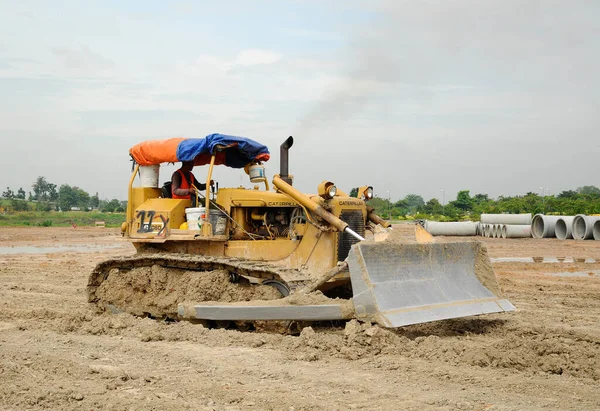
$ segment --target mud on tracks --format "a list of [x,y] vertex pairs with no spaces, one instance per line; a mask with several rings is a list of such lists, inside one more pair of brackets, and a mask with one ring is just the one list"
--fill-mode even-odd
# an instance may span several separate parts
[[207,271],[200,272],[175,269],[154,265],[150,267],[141,267],[128,270],[111,269],[108,278],[102,282],[96,291],[96,296],[104,303],[112,304],[129,313],[136,315],[143,315],[147,313],[157,317],[170,316],[175,317],[179,303],[208,301],[231,302],[257,300],[269,300],[281,298],[281,294],[272,286],[258,286],[242,283],[231,283],[228,271],[223,270]]

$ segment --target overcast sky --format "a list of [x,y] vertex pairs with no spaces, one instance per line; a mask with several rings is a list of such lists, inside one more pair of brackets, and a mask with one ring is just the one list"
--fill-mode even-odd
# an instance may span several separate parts
[[[332,180],[342,189],[370,183],[378,196],[399,199],[410,193],[441,198],[442,189],[447,203],[463,188],[495,197],[547,190],[551,194],[585,185],[600,185],[600,99],[600,1],[444,1],[149,1],[0,1],[0,188],[29,189],[38,175],[54,183],[75,185],[102,197],[124,199],[131,168],[127,149],[142,140],[175,137],[201,137],[214,132],[250,137],[268,146],[273,156],[266,169],[270,176],[279,171],[279,146],[289,134],[296,139],[289,156],[296,187],[313,193],[321,179]],[[220,185],[251,186],[245,173],[220,167],[215,173]],[[174,166],[161,168],[161,182],[169,179]],[[196,177],[204,175],[204,167],[195,168]]]

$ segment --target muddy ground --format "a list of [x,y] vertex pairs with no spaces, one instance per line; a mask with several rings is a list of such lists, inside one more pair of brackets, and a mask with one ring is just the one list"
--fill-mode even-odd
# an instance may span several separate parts
[[[353,321],[335,328],[306,328],[299,337],[212,329],[188,323],[167,323],[124,315],[99,314],[87,304],[85,290],[88,274],[96,263],[111,256],[133,254],[133,248],[112,229],[76,228],[0,228],[0,410],[48,409],[175,410],[311,410],[382,409],[503,410],[544,409],[581,410],[600,409],[600,264],[583,258],[600,260],[600,242],[517,239],[484,239],[501,286],[518,312],[413,326],[391,331]],[[501,259],[520,257],[567,258],[562,262],[514,262]]]

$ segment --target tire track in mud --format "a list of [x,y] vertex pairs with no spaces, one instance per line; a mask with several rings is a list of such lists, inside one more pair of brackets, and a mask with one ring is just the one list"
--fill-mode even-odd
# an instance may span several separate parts
[[454,365],[465,364],[483,368],[500,368],[532,373],[539,372],[600,380],[600,342],[595,338],[567,330],[525,326],[515,319],[499,318],[481,318],[452,320],[409,327],[398,330],[389,330],[354,320],[347,323],[344,328],[305,328],[298,337],[251,332],[245,333],[228,330],[211,330],[196,324],[184,323],[167,323],[134,317],[126,314],[115,315],[107,314],[98,315],[90,310],[80,314],[44,309],[15,313],[20,319],[17,323],[22,329],[39,328],[65,333],[135,337],[144,342],[155,341],[188,341],[215,346],[245,346],[255,348],[261,347],[283,351],[291,360],[318,361],[330,356],[350,360],[357,360],[384,356],[388,367],[393,367],[409,358],[418,358],[435,363],[442,362]]
[[[68,265],[54,264],[50,269],[61,276],[47,278],[54,286],[68,285],[60,294],[65,298],[45,298],[32,305],[18,304],[14,294],[1,304],[0,320],[13,323],[23,329],[37,329],[85,335],[128,336],[145,342],[158,341],[187,341],[214,346],[239,346],[280,350],[289,360],[320,361],[330,356],[352,361],[367,359],[382,361],[385,367],[392,369],[408,359],[420,359],[431,363],[460,364],[483,368],[504,369],[533,374],[566,375],[578,378],[596,380],[600,379],[600,350],[599,325],[594,322],[600,312],[598,293],[600,282],[592,278],[559,278],[543,275],[536,271],[525,272],[518,266],[512,271],[510,265],[501,265],[497,270],[501,284],[509,298],[518,308],[518,312],[474,318],[451,320],[407,327],[397,330],[387,330],[367,323],[349,322],[344,327],[320,328],[305,328],[299,337],[208,329],[188,323],[164,323],[122,315],[98,314],[86,303],[79,277],[84,278],[85,265],[77,267],[67,275]],[[24,264],[20,267],[14,267],[9,271],[34,276],[39,269],[28,267]],[[12,291],[2,287],[0,297]]]
[[69,333],[134,337],[144,341],[191,341],[204,344],[232,346],[265,347],[284,351],[289,358],[296,360],[317,361],[329,356],[352,360],[385,356],[389,367],[393,367],[407,358],[419,358],[433,363],[464,364],[485,368],[502,368],[526,372],[565,375],[596,380],[600,379],[600,340],[597,336],[597,328],[584,332],[567,328],[565,324],[556,323],[556,316],[548,318],[543,312],[556,304],[550,299],[537,305],[530,303],[531,296],[519,290],[508,288],[518,308],[521,302],[526,307],[515,313],[446,321],[412,326],[396,330],[388,330],[366,323],[351,321],[342,328],[305,328],[299,337],[205,329],[199,325],[184,323],[165,323],[123,315],[97,314],[80,298],[70,295],[55,305],[52,298],[31,306],[15,306],[14,302],[3,308],[0,319],[14,322],[23,329],[47,329],[63,333]]

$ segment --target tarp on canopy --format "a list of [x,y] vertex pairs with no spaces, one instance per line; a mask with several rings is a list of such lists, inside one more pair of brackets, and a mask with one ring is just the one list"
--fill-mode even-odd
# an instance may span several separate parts
[[130,154],[137,163],[143,166],[159,164],[168,162],[189,161],[194,161],[195,165],[204,165],[209,163],[212,153],[216,153],[215,164],[222,164],[234,168],[242,168],[247,164],[253,161],[266,161],[271,157],[267,147],[251,139],[244,137],[233,136],[215,133],[202,138],[174,138],[163,140],[148,140],[133,146],[130,150]]

